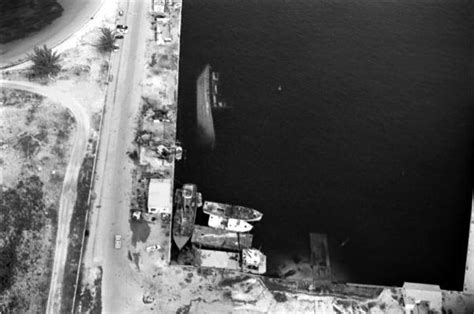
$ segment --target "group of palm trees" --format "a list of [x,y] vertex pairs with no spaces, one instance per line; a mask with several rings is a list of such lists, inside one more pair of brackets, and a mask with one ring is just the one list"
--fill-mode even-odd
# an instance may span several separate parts
[[[29,60],[33,62],[33,66],[31,67],[32,75],[35,76],[41,77],[53,75],[53,76],[59,73],[61,69],[61,67],[59,63],[60,59],[60,54],[47,47],[45,44],[43,47],[34,47],[33,53],[28,54]],[[105,53],[110,52],[115,46],[115,31],[111,29],[103,26],[100,30],[101,34],[95,46],[100,52]]]

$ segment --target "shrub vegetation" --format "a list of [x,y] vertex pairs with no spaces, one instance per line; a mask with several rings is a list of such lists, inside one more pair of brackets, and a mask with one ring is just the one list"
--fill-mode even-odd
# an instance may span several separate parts
[[101,34],[97,47],[102,52],[108,52],[112,50],[115,46],[115,32],[111,29],[106,27],[102,27],[101,29],[100,27]]
[[60,54],[54,52],[45,45],[41,48],[39,47],[35,47],[33,53],[28,55],[30,59],[33,63],[33,66],[31,68],[33,76],[45,76],[51,74],[55,75],[61,70],[61,66],[59,64]]

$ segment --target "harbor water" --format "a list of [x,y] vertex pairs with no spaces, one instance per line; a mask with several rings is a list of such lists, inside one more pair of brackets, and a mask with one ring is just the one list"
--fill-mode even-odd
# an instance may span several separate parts
[[[470,1],[395,1],[209,0],[185,0],[183,6],[180,65],[178,135],[186,150],[186,160],[179,162],[176,173],[176,184],[195,182],[204,199],[253,207],[265,213],[262,221],[256,224],[254,245],[272,258],[272,254],[287,255],[290,260],[295,253],[309,254],[309,232],[324,233],[333,239],[345,272],[351,282],[399,286],[405,281],[440,284],[443,289],[462,289],[471,203],[473,114],[472,75],[473,7]],[[203,151],[195,147],[196,78],[208,62],[220,73],[221,93],[233,109],[214,113],[216,144],[214,151]],[[201,214],[197,221],[205,223]]]

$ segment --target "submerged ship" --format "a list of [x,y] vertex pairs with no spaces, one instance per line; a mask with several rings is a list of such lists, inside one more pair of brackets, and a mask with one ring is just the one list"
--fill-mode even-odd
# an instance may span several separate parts
[[203,210],[206,214],[219,216],[225,218],[230,218],[248,221],[258,221],[262,219],[263,215],[262,213],[254,209],[241,206],[237,205],[233,205],[225,204],[214,202],[205,201],[203,206]]
[[238,233],[224,230],[220,229],[214,229],[209,227],[203,226],[195,225],[194,230],[191,241],[194,244],[199,247],[210,248],[224,250],[239,251],[245,248],[251,248],[253,238],[252,234],[246,233]]
[[251,230],[252,230],[253,226],[247,222],[246,221],[232,218],[226,218],[218,216],[211,214],[209,217],[208,225],[213,228],[226,230],[236,232],[247,232]]
[[198,142],[202,147],[214,149],[215,144],[215,133],[212,113],[213,109],[223,109],[228,108],[225,102],[221,101],[218,88],[219,84],[219,75],[217,72],[213,72],[210,65],[206,65],[204,69],[198,77],[196,84],[196,93],[197,97],[196,101],[197,109],[196,113],[197,129]]
[[184,184],[182,189],[177,189],[175,193],[175,211],[173,219],[173,237],[176,244],[179,249],[182,249],[191,237],[193,233],[196,215],[197,207],[202,206],[202,194],[197,192],[197,186],[193,184]]

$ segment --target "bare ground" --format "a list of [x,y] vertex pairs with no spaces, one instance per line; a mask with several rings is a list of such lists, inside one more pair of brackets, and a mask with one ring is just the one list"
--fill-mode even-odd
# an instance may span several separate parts
[[[2,288],[0,299],[0,312],[3,306],[15,308],[15,311],[25,311],[40,312],[44,311],[49,283],[54,245],[59,197],[65,170],[69,157],[71,145],[70,136],[75,130],[75,121],[66,109],[40,96],[30,93],[16,90],[2,89],[0,93],[1,104],[0,109],[2,120],[0,128],[0,185],[4,194],[13,189],[20,192],[18,186],[22,181],[28,188],[31,178],[37,177],[43,186],[38,189],[38,194],[33,201],[37,206],[37,213],[29,213],[28,220],[35,220],[35,224],[30,227],[20,225],[17,219],[9,225],[22,233],[14,237],[15,255],[16,263],[9,265],[12,276],[11,284]],[[10,210],[19,211],[23,208],[8,208],[25,200],[10,203],[3,196],[1,214],[5,214]],[[1,253],[13,238],[13,234],[6,234],[3,225]]]

